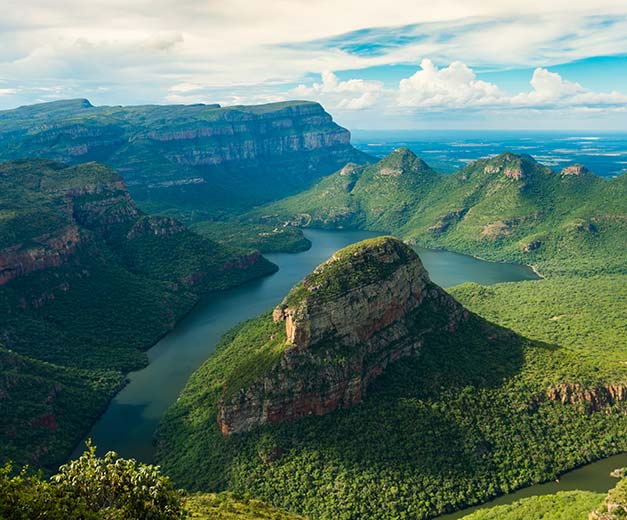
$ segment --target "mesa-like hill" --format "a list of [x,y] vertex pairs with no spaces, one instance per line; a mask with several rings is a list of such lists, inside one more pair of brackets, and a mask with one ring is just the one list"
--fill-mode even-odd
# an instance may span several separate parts
[[[176,483],[192,490],[245,492],[311,518],[428,518],[486,500],[519,487],[555,478],[562,471],[627,448],[625,409],[627,370],[621,361],[623,337],[602,337],[619,317],[611,313],[612,302],[600,297],[591,313],[604,316],[600,323],[589,319],[586,305],[571,317],[573,301],[553,300],[549,293],[567,289],[558,282],[548,287],[545,281],[516,284],[530,292],[537,286],[544,304],[530,315],[523,294],[508,298],[505,286],[491,290],[470,284],[451,293],[477,313],[498,312],[499,322],[511,322],[511,331],[470,312],[431,281],[416,254],[402,242],[386,236],[342,249],[295,286],[277,308],[234,329],[223,338],[215,354],[194,374],[158,429],[156,457]],[[528,340],[525,329],[546,319],[548,324]],[[588,279],[588,290],[602,293],[603,280]],[[595,336],[602,347],[589,342]]]
[[513,261],[537,266],[544,274],[577,274],[624,273],[627,269],[627,175],[608,180],[598,177],[580,165],[572,165],[556,173],[528,156],[508,153],[474,162],[452,174],[437,174],[407,149],[401,147],[374,165],[362,167],[349,165],[324,179],[307,191],[256,210],[249,216],[254,220],[326,228],[350,227],[392,232],[411,242],[429,247],[442,248],[500,261]]
[[94,106],[84,98],[26,106],[0,112],[0,160],[34,157],[52,159],[71,164],[98,161],[116,169],[122,176],[133,196],[143,208],[152,212],[170,210],[177,214],[215,216],[238,211],[303,190],[319,178],[336,170],[349,161],[368,162],[370,157],[350,146],[350,132],[333,122],[332,117],[316,102],[297,101],[251,106],[188,105]]
[[0,163],[0,416],[0,459],[50,468],[62,460],[72,449],[123,382],[125,372],[143,366],[148,360],[143,352],[173,327],[177,320],[193,306],[203,292],[226,288],[277,269],[257,252],[232,249],[213,242],[194,233],[172,218],[146,215],[138,209],[118,174],[103,165],[92,163],[70,166],[43,159]]

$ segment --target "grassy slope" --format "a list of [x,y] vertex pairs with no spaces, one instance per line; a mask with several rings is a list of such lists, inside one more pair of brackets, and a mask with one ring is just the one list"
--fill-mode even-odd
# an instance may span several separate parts
[[[378,163],[367,168],[354,168],[348,176],[338,172],[324,179],[308,191],[261,208],[251,213],[252,218],[292,222],[299,225],[334,228],[342,226],[387,231],[424,246],[447,249],[499,261],[509,261],[537,265],[544,274],[624,273],[627,268],[627,175],[606,181],[588,172],[578,176],[557,174],[528,157],[505,153],[492,159],[480,160],[453,174],[439,175],[431,170],[408,150],[400,148]],[[400,165],[404,176],[381,175],[392,165]],[[520,169],[524,175],[522,179],[510,178],[503,173],[509,169]]]
[[[561,280],[505,284],[491,288],[470,285],[454,290],[455,296],[481,314],[522,333],[535,332],[531,341],[487,331],[480,321],[472,320],[452,341],[432,338],[419,360],[403,360],[390,367],[373,386],[367,400],[361,406],[322,417],[271,427],[223,439],[218,433],[215,419],[216,401],[225,372],[234,368],[242,344],[254,350],[258,324],[250,323],[226,336],[220,350],[193,375],[177,403],[168,413],[160,433],[159,457],[167,472],[180,484],[196,489],[245,491],[288,509],[318,518],[425,518],[466,505],[473,504],[524,485],[550,479],[566,469],[627,448],[622,403],[610,408],[610,412],[590,413],[586,405],[565,405],[545,399],[547,386],[577,381],[592,386],[627,381],[623,348],[627,335],[615,306],[627,296],[623,278],[581,280],[576,287]],[[269,461],[265,453],[281,453],[277,460]],[[526,300],[526,294],[537,294],[538,300]]]
[[374,165],[366,167],[350,164],[338,172],[323,179],[310,190],[254,211],[251,215],[255,218],[272,220],[276,214],[284,217],[290,215],[295,223],[317,227],[362,227],[370,229],[385,230],[393,229],[399,222],[404,222],[410,217],[413,206],[435,187],[439,181],[439,175],[406,149],[400,149]]
[[[105,236],[100,236],[97,222],[89,229],[79,226],[82,243],[66,264],[28,274],[0,287],[0,344],[11,350],[18,369],[4,363],[0,371],[0,387],[12,388],[0,397],[4,420],[0,429],[0,460],[12,459],[17,463],[52,468],[69,452],[120,386],[126,372],[144,366],[147,361],[144,351],[172,328],[178,319],[196,303],[200,292],[226,288],[271,271],[274,267],[263,259],[245,270],[236,265],[244,252],[220,245],[187,230],[164,236],[148,233],[133,239],[126,239],[126,232],[138,222],[152,217],[132,216],[133,203],[123,198],[99,217],[104,222],[119,212],[131,211],[131,217],[109,228]],[[29,248],[42,236],[76,223],[66,211],[66,192],[92,184],[114,183],[120,179],[113,171],[96,164],[67,167],[47,161],[22,161],[0,164],[0,250],[18,244]],[[120,195],[118,188],[80,197],[76,204],[95,204]],[[199,270],[209,275],[194,288],[173,290],[173,285]],[[59,389],[52,397],[42,398],[42,393],[58,384]],[[37,420],[40,415],[53,415],[55,425]],[[76,377],[76,385],[67,384],[73,373]],[[43,380],[41,388],[31,382]]]

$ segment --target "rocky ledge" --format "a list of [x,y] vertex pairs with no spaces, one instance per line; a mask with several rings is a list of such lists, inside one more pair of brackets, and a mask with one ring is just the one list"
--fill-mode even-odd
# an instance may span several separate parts
[[289,421],[312,415],[323,415],[342,408],[349,408],[361,402],[371,381],[384,371],[389,364],[403,357],[417,355],[423,346],[425,333],[433,332],[434,325],[427,320],[417,318],[425,307],[435,308],[449,317],[441,327],[451,332],[469,315],[464,309],[431,281],[418,256],[409,246],[392,237],[381,237],[356,244],[340,251],[295,286],[273,313],[275,323],[285,323],[285,341],[280,359],[271,369],[239,388],[226,387],[218,405],[218,426],[223,435],[247,431],[259,425]]

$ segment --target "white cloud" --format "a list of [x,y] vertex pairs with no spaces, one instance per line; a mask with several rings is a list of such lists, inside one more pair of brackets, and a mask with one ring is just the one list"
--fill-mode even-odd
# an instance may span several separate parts
[[[397,0],[391,10],[388,0],[268,0],[260,3],[248,0],[134,0],[58,0],[4,0],[0,32],[0,76],[30,86],[63,85],[65,95],[80,95],[106,84],[109,94],[93,100],[119,103],[161,101],[176,93],[169,89],[175,84],[199,84],[206,88],[222,88],[224,97],[232,86],[249,86],[250,93],[269,83],[296,84],[312,73],[349,70],[400,63],[415,63],[427,55],[440,64],[457,60],[483,67],[542,66],[598,55],[627,53],[627,4],[622,0],[551,0],[526,0],[490,0],[474,1],[452,0]],[[340,50],[334,45],[309,48],[306,43],[362,29],[384,28],[389,36],[409,24],[416,24],[414,38],[372,54]],[[368,89],[346,103],[361,108],[377,103],[377,93]],[[613,21],[599,26],[599,18]],[[348,41],[359,36],[344,36]]]
[[531,90],[511,96],[506,95],[496,84],[477,79],[474,71],[464,63],[456,61],[440,69],[429,59],[423,59],[419,70],[411,76],[401,80],[397,89],[385,89],[381,82],[356,79],[340,81],[334,73],[326,72],[322,74],[320,83],[314,83],[310,86],[301,85],[290,93],[303,97],[320,101],[331,110],[344,111],[368,108],[375,108],[380,111],[395,112],[405,109],[427,112],[432,111],[443,111],[513,109],[574,109],[582,111],[603,110],[624,111],[627,107],[627,95],[617,92],[596,92],[586,88],[580,84],[563,79],[560,75],[543,68],[536,68],[530,82]]
[[421,69],[410,77],[400,81],[398,96],[398,102],[400,106],[411,107],[431,107],[462,108],[470,106],[486,106],[501,102],[505,96],[496,85],[476,79],[475,73],[466,65],[459,61],[455,61],[445,68],[438,69],[430,59],[423,59],[421,63]]
[[533,88],[530,92],[526,92],[512,97],[510,101],[514,106],[546,107],[561,106],[585,107],[627,105],[627,95],[615,91],[607,93],[601,92],[594,92],[584,87],[578,83],[565,80],[558,74],[543,68],[536,68],[531,79],[530,83]]
[[195,83],[184,82],[182,83],[178,83],[173,85],[169,88],[169,92],[176,93],[185,93],[197,91],[202,89],[203,87],[202,85]]
[[12,95],[17,93],[18,91],[17,89],[11,88],[0,88],[0,96]]
[[290,91],[290,95],[298,98],[311,99],[316,99],[326,106],[349,110],[356,110],[368,108],[375,105],[383,92],[383,84],[378,81],[368,81],[361,79],[353,79],[346,81],[340,81],[336,75],[332,72],[327,71],[322,73],[320,83],[314,83],[310,86],[301,84],[296,88]]

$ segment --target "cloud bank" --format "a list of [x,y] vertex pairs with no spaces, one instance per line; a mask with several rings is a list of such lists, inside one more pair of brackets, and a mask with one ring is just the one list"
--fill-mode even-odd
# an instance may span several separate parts
[[290,92],[291,96],[318,100],[332,111],[374,109],[385,112],[406,109],[425,111],[444,111],[488,109],[555,109],[571,107],[586,109],[603,108],[607,110],[617,109],[623,111],[627,106],[627,95],[616,91],[608,92],[595,92],[575,82],[565,80],[558,74],[541,67],[536,68],[530,80],[531,90],[508,96],[495,84],[477,79],[475,72],[466,64],[456,61],[440,69],[429,59],[422,59],[419,70],[409,77],[402,79],[396,88],[385,88],[382,82],[357,79],[342,81],[332,72],[326,72],[321,75],[321,82],[316,82],[309,86],[302,84]]
[[[579,77],[579,84],[553,75],[552,66],[597,56],[627,55],[627,4],[622,0],[554,0],[550,3],[543,0],[441,0],[397,0],[392,8],[385,0],[268,0],[263,2],[203,0],[93,0],[87,3],[82,0],[5,0],[0,30],[0,108],[70,97],[88,97],[98,104],[189,102],[245,103],[271,101],[296,96],[323,100],[331,108],[350,114],[376,108],[435,111],[487,107],[585,107],[593,109],[625,103],[623,93],[590,91]],[[538,67],[529,90],[507,96],[496,83],[480,80],[481,72]],[[401,64],[416,67],[416,72],[391,86],[388,80],[358,73]]]

